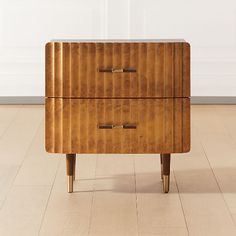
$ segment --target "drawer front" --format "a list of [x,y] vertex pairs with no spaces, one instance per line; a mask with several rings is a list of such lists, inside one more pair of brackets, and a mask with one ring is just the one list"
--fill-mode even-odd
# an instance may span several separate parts
[[51,98],[46,98],[46,151],[54,153],[177,153],[188,152],[190,148],[190,98],[160,99],[73,99]]
[[112,97],[116,98],[149,97],[163,98],[174,97],[190,97],[190,47],[188,43],[67,43],[51,42],[46,45],[46,97],[88,98],[95,98]]

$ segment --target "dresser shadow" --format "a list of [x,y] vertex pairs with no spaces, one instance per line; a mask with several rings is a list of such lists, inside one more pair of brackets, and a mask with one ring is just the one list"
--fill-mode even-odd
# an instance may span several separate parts
[[[175,170],[173,175],[172,171],[171,173],[170,190],[168,194],[185,193],[207,194],[208,193],[236,193],[236,168],[214,168],[214,172],[210,169],[202,169],[180,170]],[[81,191],[73,191],[76,192],[106,192],[129,193],[163,193],[163,188],[162,181],[160,177],[160,172],[150,172],[146,173],[137,173],[136,175],[128,174],[124,175],[102,176],[98,176],[93,179],[80,179],[76,180],[76,184],[79,186],[80,182],[89,181],[93,181],[93,189]]]

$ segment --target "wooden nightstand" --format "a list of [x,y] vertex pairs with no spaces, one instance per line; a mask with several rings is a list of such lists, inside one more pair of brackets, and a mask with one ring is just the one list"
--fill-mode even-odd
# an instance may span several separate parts
[[46,151],[53,153],[65,153],[67,158],[68,191],[73,193],[73,182],[75,169],[76,153],[157,153],[161,156],[163,187],[165,193],[169,191],[170,159],[170,153],[182,153],[190,151],[190,45],[183,40],[123,41],[101,41],[53,41],[46,44]]

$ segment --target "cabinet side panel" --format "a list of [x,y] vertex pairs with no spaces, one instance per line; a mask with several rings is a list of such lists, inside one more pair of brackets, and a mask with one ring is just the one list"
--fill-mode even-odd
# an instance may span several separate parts
[[191,134],[190,125],[191,121],[190,110],[190,99],[188,98],[184,99],[183,98],[182,114],[183,116],[182,121],[183,119],[182,130],[182,134],[183,132],[182,138],[183,152],[189,152],[190,150]]
[[54,43],[54,71],[53,84],[54,90],[52,95],[50,96],[55,97],[62,97],[63,95],[63,43]]
[[183,104],[185,100],[183,99],[174,99],[173,110],[174,108],[174,115],[173,119],[174,127],[173,126],[174,131],[173,136],[174,142],[174,146],[173,148],[175,152],[181,152],[183,148],[183,117]]
[[182,97],[183,81],[183,45],[182,43],[175,43],[174,46],[174,69],[173,67],[174,73],[174,97]]
[[51,153],[55,152],[54,143],[55,138],[54,129],[54,119],[55,121],[54,112],[54,108],[55,106],[54,101],[55,101],[54,99],[50,99],[46,98],[45,101],[45,147],[46,151]]
[[182,97],[190,97],[190,65],[190,44],[186,43],[183,43],[183,82]]
[[46,96],[53,96],[54,92],[54,44],[52,43],[47,43],[45,47],[45,92]]

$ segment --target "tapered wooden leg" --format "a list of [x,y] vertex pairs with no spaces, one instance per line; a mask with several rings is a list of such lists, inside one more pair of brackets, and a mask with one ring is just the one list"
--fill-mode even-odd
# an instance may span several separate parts
[[76,154],[66,154],[66,167],[67,171],[68,185],[68,191],[69,193],[73,192],[73,181],[75,174],[75,164]]
[[161,178],[163,181],[163,164],[162,157],[163,159],[162,155],[164,154],[160,154],[160,158],[161,170]]
[[76,164],[76,155],[74,159],[73,157],[73,163],[74,161],[73,166],[73,180],[75,180]]
[[164,193],[168,193],[169,191],[170,175],[170,164],[171,154],[162,154],[162,158],[163,172],[163,189]]

